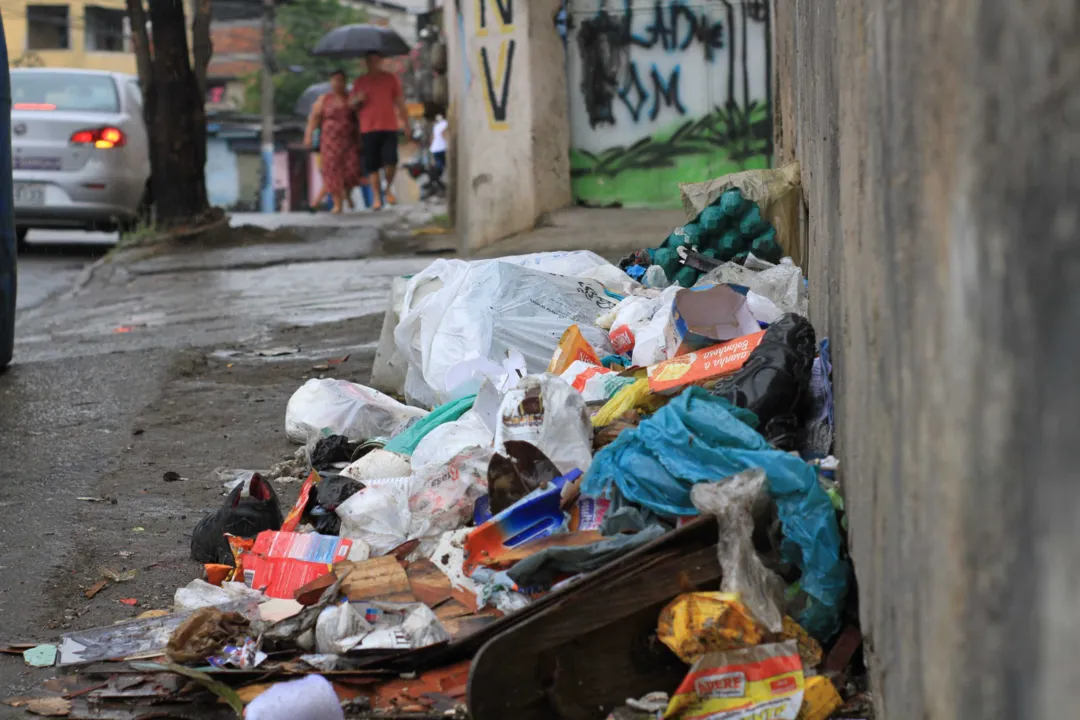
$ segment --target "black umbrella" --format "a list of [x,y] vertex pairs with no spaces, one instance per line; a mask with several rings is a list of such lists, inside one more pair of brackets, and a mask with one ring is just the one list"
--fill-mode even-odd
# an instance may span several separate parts
[[401,36],[390,28],[366,24],[355,24],[336,28],[325,35],[317,42],[311,55],[336,58],[359,58],[371,52],[387,57],[405,55],[409,54],[410,48]]
[[294,105],[294,113],[299,116],[306,117],[309,115],[316,101],[323,95],[330,92],[330,81],[324,81],[312,85],[303,91]]

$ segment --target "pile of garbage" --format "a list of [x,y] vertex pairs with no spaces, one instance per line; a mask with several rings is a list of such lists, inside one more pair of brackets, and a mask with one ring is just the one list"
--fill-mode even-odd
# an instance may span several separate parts
[[[807,318],[807,285],[796,262],[778,256],[785,240],[775,189],[790,193],[790,168],[707,183],[696,217],[656,250],[621,268],[588,251],[547,253],[482,261],[438,260],[403,285],[380,358],[393,368],[388,392],[340,379],[312,379],[296,390],[285,411],[286,431],[303,448],[282,472],[304,477],[293,507],[282,508],[270,478],[250,472],[233,476],[224,504],[195,527],[190,548],[205,576],[176,591],[173,611],[98,630],[69,633],[58,647],[58,664],[79,666],[99,686],[68,693],[70,717],[121,717],[105,713],[138,701],[156,708],[197,704],[202,717],[294,718],[407,717],[540,718],[867,717],[868,707],[837,463],[831,456],[833,422],[829,352]],[[716,261],[704,272],[691,266],[694,256]]]

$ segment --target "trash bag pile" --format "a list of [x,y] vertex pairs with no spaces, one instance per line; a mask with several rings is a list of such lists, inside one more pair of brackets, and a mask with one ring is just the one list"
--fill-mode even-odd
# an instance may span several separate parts
[[[833,415],[828,347],[806,317],[807,282],[791,258],[781,258],[776,230],[738,189],[728,189],[657,248],[620,268],[585,250],[478,261],[439,260],[407,281],[390,352],[405,363],[400,387],[376,389],[342,379],[311,380],[294,391],[283,416],[289,439],[303,446],[290,471],[304,475],[296,503],[283,508],[268,477],[252,472],[234,479],[221,508],[195,525],[191,556],[204,565],[204,577],[178,590],[172,613],[64,637],[60,664],[135,657],[155,658],[144,672],[179,672],[253,718],[342,717],[351,712],[465,713],[474,718],[587,716],[632,718],[761,717],[824,720],[865,701],[851,566],[845,544],[842,491],[831,452]],[[601,666],[610,662],[608,648],[630,648],[638,669],[589,675],[588,697],[558,691],[558,665]],[[681,247],[716,261],[706,273],[682,264]],[[323,709],[301,715],[292,704],[300,697]]]

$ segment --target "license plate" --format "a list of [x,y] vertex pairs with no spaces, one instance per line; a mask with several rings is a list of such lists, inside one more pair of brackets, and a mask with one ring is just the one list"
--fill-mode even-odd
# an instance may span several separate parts
[[16,183],[14,187],[14,202],[16,206],[43,206],[45,203],[45,186],[40,184],[34,184]]
[[13,160],[13,168],[19,170],[34,170],[45,171],[60,170],[62,166],[62,159],[57,157],[16,156]]

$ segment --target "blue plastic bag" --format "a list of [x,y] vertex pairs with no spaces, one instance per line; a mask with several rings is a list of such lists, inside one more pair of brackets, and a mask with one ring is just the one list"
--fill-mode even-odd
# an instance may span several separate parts
[[841,538],[832,503],[819,483],[815,470],[799,458],[771,447],[751,426],[757,422],[753,413],[738,408],[700,388],[692,386],[635,428],[624,430],[615,441],[596,454],[580,492],[593,496],[606,495],[616,486],[627,500],[665,516],[687,516],[697,514],[690,498],[690,490],[695,483],[721,481],[749,468],[762,468],[766,473],[770,494],[777,504],[784,535],[783,553],[803,571],[801,586],[811,601],[797,619],[812,636],[824,641],[836,633],[849,578],[848,562],[841,556]]

